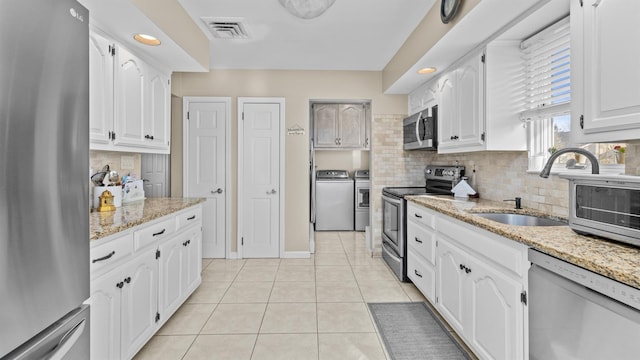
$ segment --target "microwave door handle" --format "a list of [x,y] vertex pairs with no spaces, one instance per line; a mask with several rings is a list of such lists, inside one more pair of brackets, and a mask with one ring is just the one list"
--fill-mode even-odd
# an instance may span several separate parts
[[417,140],[420,146],[422,146],[422,140],[419,133],[419,125],[421,124],[422,112],[420,112],[417,117],[415,131]]

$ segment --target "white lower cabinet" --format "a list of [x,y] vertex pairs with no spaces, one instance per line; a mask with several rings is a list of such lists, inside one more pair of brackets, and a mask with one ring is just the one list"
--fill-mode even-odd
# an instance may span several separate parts
[[[92,261],[97,260],[92,268],[90,285],[91,325],[91,360],[131,359],[201,283],[201,222],[200,217],[174,234],[154,241],[146,238],[158,233],[150,231],[159,226],[164,229],[168,223],[175,228],[164,230],[168,233],[175,231],[177,217],[189,212],[200,213],[200,205],[133,228],[105,239],[91,250]],[[131,253],[127,253],[136,241],[144,245]],[[128,242],[132,245],[129,247],[123,246]],[[128,255],[119,257],[124,252]],[[101,263],[101,267],[94,266]]]
[[[407,224],[408,262],[408,275],[416,286],[435,307],[480,359],[528,359],[525,335],[527,309],[525,304],[528,262],[526,252],[526,246],[428,209],[409,203],[408,214],[420,210],[423,217],[428,216],[435,218],[434,229],[409,220]],[[434,243],[433,267],[424,254],[428,254],[430,239]],[[425,274],[433,275],[433,289],[425,284]],[[421,273],[421,277],[415,276],[414,271]],[[418,245],[424,248],[421,252],[417,250]]]
[[145,251],[124,268],[124,276],[122,290],[121,323],[121,358],[126,359],[132,358],[136,353],[156,331],[156,324],[159,319],[158,306],[158,261],[155,249]]
[[407,212],[408,216],[407,231],[407,275],[414,284],[430,302],[435,303],[436,285],[436,271],[435,267],[436,261],[436,235],[435,230],[428,225],[433,222],[433,217],[416,208],[409,206]]
[[161,267],[162,290],[159,301],[160,312],[166,317],[171,316],[180,306],[184,300],[199,284],[201,264],[199,246],[201,235],[199,229],[196,231],[188,231],[183,233],[160,245],[161,259],[160,269]]

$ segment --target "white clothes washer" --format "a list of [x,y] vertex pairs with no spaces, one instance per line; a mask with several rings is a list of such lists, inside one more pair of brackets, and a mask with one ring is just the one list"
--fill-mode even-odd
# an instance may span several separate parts
[[354,231],[354,181],[350,178],[348,170],[319,170],[316,172],[315,201],[316,208],[315,231]]

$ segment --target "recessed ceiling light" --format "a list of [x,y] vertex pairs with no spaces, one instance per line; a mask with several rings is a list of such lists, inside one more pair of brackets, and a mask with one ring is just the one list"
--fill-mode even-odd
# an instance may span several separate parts
[[143,44],[151,46],[157,46],[161,44],[160,40],[150,35],[142,34],[135,34],[133,37],[135,40]]
[[417,71],[419,75],[420,74],[430,74],[436,72],[436,68],[434,67],[425,67],[427,68],[422,68]]

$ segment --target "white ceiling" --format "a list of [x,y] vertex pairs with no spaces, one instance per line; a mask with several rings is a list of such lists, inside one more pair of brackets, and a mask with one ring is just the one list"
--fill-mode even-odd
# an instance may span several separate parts
[[[378,71],[382,70],[433,5],[436,0],[339,0],[320,17],[309,20],[299,19],[288,13],[277,0],[179,0],[185,9],[210,38],[210,68],[215,69],[280,69],[303,70],[363,70]],[[242,18],[251,38],[234,40],[213,38],[201,21],[201,17],[223,17]]]

